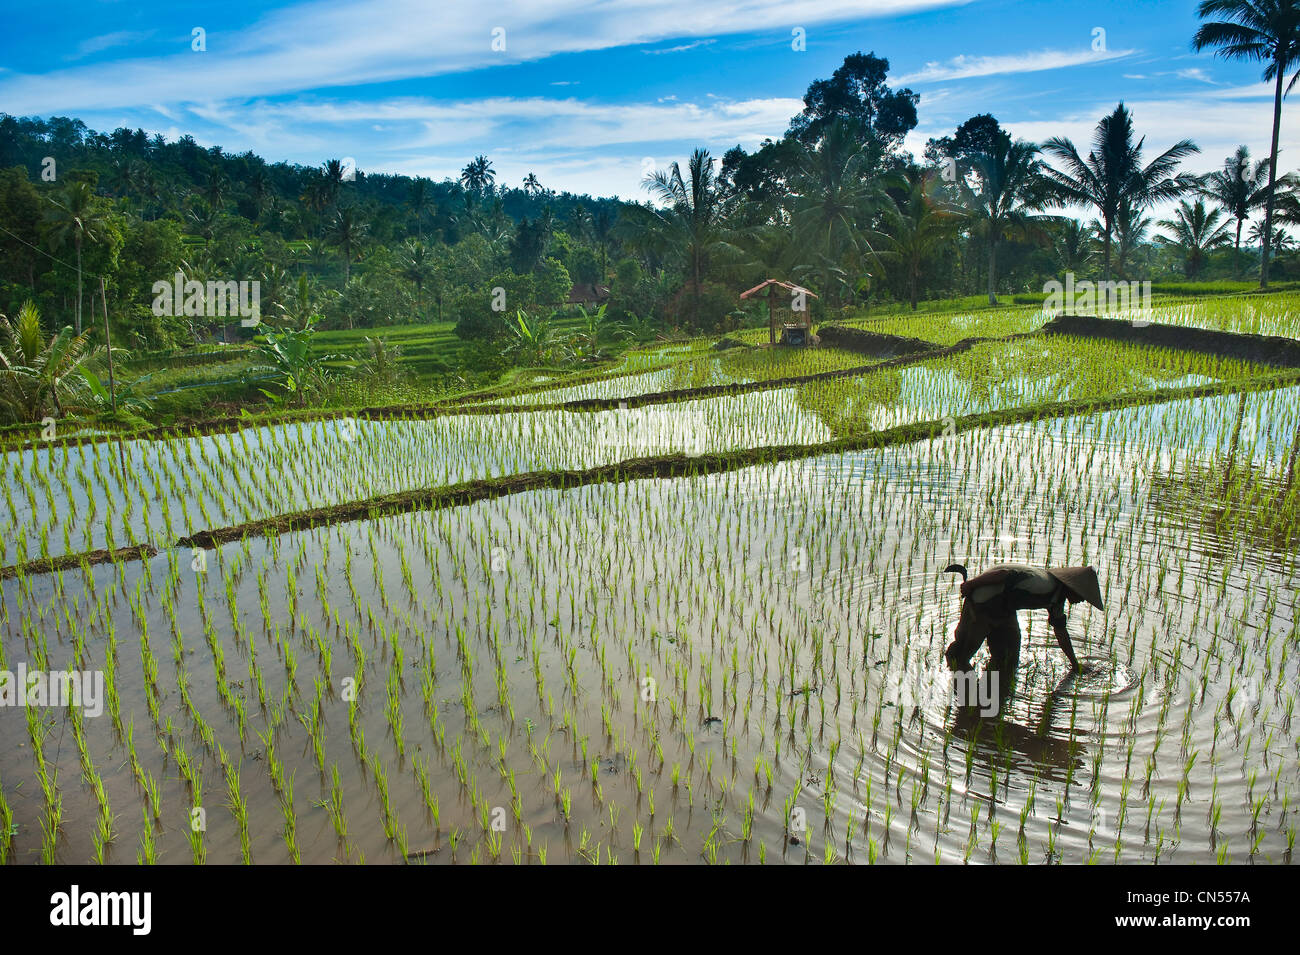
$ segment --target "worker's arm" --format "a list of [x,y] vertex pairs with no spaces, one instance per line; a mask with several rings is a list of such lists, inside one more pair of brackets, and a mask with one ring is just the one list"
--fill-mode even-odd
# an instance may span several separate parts
[[1059,590],[1048,608],[1048,619],[1054,631],[1057,642],[1067,657],[1076,672],[1081,669],[1072,647],[1066,624],[1066,617],[1064,609],[1065,599],[1064,590]]

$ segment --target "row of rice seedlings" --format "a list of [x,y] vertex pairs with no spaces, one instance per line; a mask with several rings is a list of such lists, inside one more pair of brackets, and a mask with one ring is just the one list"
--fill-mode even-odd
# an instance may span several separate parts
[[[677,567],[663,560],[663,545],[645,547],[644,541],[677,539],[680,530],[662,518],[662,513],[709,513],[716,494],[742,489],[741,475],[673,483],[670,493],[681,493],[686,508],[650,506],[650,498],[626,503],[627,488],[614,488],[615,505],[599,505],[600,537],[585,522],[568,521],[551,540],[544,515],[536,515],[544,531],[521,532],[517,520],[506,520],[516,540],[529,539],[523,555],[497,572],[477,548],[484,535],[456,526],[460,516],[438,515],[440,547],[452,546],[451,562],[461,570],[452,589],[439,576],[439,596],[428,601],[436,616],[434,629],[446,634],[462,664],[462,694],[467,734],[460,739],[488,755],[494,749],[474,684],[481,671],[506,719],[514,701],[504,649],[513,641],[521,660],[539,649],[534,637],[541,632],[551,654],[562,660],[565,724],[577,727],[575,715],[587,710],[577,674],[596,675],[600,705],[589,717],[607,742],[624,732],[614,723],[624,697],[636,697],[631,687],[620,688],[609,658],[626,656],[632,673],[655,671],[663,676],[658,703],[667,701],[676,735],[674,747],[688,765],[684,773],[674,760],[675,791],[693,801],[695,791],[728,794],[734,790],[734,772],[715,780],[709,754],[702,765],[695,762],[695,739],[685,714],[700,720],[721,703],[729,724],[722,751],[745,745],[772,749],[779,769],[782,722],[788,723],[786,738],[807,754],[829,743],[830,765],[835,765],[838,736],[825,740],[842,705],[852,706],[846,726],[856,727],[859,703],[865,702],[875,714],[872,738],[886,749],[885,777],[901,737],[902,711],[884,739],[883,693],[860,678],[862,641],[827,641],[825,625],[800,602],[776,601],[766,590],[777,574],[790,570],[790,541],[809,541],[809,554],[826,555],[825,564],[808,572],[831,580],[862,561],[881,566],[880,584],[857,593],[857,627],[884,610],[886,643],[867,649],[888,650],[887,662],[911,648],[899,628],[906,621],[886,599],[891,587],[915,576],[937,578],[938,564],[950,555],[929,553],[919,545],[923,496],[902,492],[882,474],[864,469],[860,475],[850,472],[828,498],[784,516],[796,520],[777,538],[771,534],[771,511],[749,511],[739,523],[726,509],[716,508],[715,526],[699,528],[691,540],[720,542],[718,549],[684,546],[677,553]],[[1100,488],[1090,467],[1082,484],[1065,473],[1040,487],[1041,470],[1027,478],[1006,468],[988,473],[989,500],[1023,507],[1027,525],[1044,518],[1060,495],[1095,499]],[[636,591],[616,568],[635,548],[646,579],[655,581],[638,608],[653,631],[671,632],[675,640],[625,641],[612,652],[610,643],[633,610]],[[411,624],[386,593],[380,549],[372,542],[371,557],[378,604],[366,607],[364,615],[384,645],[401,646],[393,628],[408,634]],[[1129,547],[1139,536],[1132,525],[1116,524],[1110,506],[1068,516],[1067,524],[1079,524],[1078,547],[1097,548],[1103,535]],[[456,774],[476,813],[488,803],[468,765],[469,755],[457,744],[452,751],[464,768]],[[954,537],[976,541],[983,518],[978,509],[955,506],[951,525]],[[549,693],[537,665],[523,668],[539,700]],[[1188,602],[1152,595],[1162,612],[1185,615]],[[313,738],[322,703],[322,683],[318,683],[315,704],[303,724]],[[711,855],[725,851],[716,833],[702,834],[701,851]],[[609,812],[609,795],[596,775],[591,789],[603,812]],[[873,526],[876,539],[850,540],[846,526]],[[574,732],[574,745],[582,747],[581,765],[587,773],[595,763],[587,757],[587,738]],[[1080,558],[1073,531],[1063,534],[1065,559]],[[485,647],[494,666],[478,670],[472,646]],[[782,704],[771,712],[771,727],[753,721],[770,711],[772,687]],[[1135,648],[1138,635],[1131,615],[1121,623]],[[518,575],[546,580],[542,588],[518,586]],[[758,631],[759,620],[776,621],[775,639]],[[1239,653],[1251,648],[1244,630],[1234,641]],[[938,443],[923,450],[932,459],[948,452]],[[765,542],[747,561],[743,543]],[[647,749],[663,751],[664,739],[647,740]],[[509,765],[498,744],[498,758],[509,781]],[[718,635],[733,632],[738,639],[720,645]],[[961,463],[949,459],[941,463],[957,472]],[[655,770],[662,774],[669,761],[660,757]],[[386,712],[396,713],[391,687]],[[1136,447],[1137,431],[1128,435],[1128,447]],[[419,551],[431,549],[427,530]],[[237,601],[239,595],[227,589],[227,604]],[[582,584],[564,589],[559,582],[577,580]],[[965,778],[969,784],[974,764],[968,760]],[[758,612],[738,606],[751,599]],[[619,751],[631,749],[630,740],[622,739]],[[712,607],[714,613],[698,615],[699,607]],[[913,542],[909,551],[899,548],[902,540]],[[616,530],[610,513],[621,515]],[[873,632],[848,626],[844,632]],[[1123,569],[1107,573],[1118,581]],[[730,666],[713,666],[730,656]],[[490,856],[499,843],[485,845]],[[763,688],[755,707],[754,689]],[[553,703],[540,712],[556,713]],[[526,607],[515,595],[528,595]],[[741,686],[740,673],[751,675]]]

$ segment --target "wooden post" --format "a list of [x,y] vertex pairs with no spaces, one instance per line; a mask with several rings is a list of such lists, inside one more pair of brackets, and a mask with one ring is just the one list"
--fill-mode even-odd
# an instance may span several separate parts
[[775,285],[769,285],[769,293],[768,297],[769,311],[769,322],[770,344],[775,345],[777,340],[775,326],[774,295]]

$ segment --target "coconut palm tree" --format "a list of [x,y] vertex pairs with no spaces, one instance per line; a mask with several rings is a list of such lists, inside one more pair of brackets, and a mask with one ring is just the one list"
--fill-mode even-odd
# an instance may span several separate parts
[[608,269],[607,262],[609,249],[615,242],[615,234],[616,219],[606,208],[600,208],[592,220],[592,235],[599,249],[601,257],[601,274],[600,282],[608,282]]
[[795,248],[803,259],[795,268],[819,277],[822,288],[838,300],[837,290],[845,285],[846,265],[859,260],[866,246],[862,228],[874,211],[889,200],[872,173],[880,154],[874,140],[869,144],[847,122],[839,121],[830,125],[816,147],[800,147],[791,181],[795,199],[791,220]]
[[996,306],[997,264],[997,248],[1002,239],[1013,233],[1023,233],[1032,227],[1035,218],[1030,211],[1043,208],[1050,200],[1048,185],[1042,171],[1042,164],[1036,159],[1039,149],[1038,145],[1022,141],[1013,141],[1007,133],[999,131],[983,151],[971,155],[972,170],[978,185],[977,190],[970,192],[968,207],[973,222],[979,226],[988,238],[988,303]]
[[429,189],[430,181],[422,177],[417,177],[411,184],[408,194],[407,204],[410,208],[417,226],[417,239],[422,242],[422,220],[427,215],[431,215],[436,207]]
[[59,416],[68,397],[80,390],[78,374],[93,353],[89,341],[89,333],[77,334],[68,326],[47,341],[44,337],[36,304],[27,300],[13,321],[0,315],[0,407],[11,421],[37,422],[51,409]]
[[317,220],[317,235],[320,236],[320,221],[322,213],[329,207],[331,200],[328,187],[324,180],[318,177],[310,180],[306,185],[300,197],[305,207],[312,212]]
[[480,194],[490,190],[495,181],[495,173],[490,162],[486,156],[480,155],[471,160],[463,169],[459,180],[464,187],[474,193]]
[[1172,237],[1159,236],[1158,241],[1179,248],[1183,254],[1185,274],[1190,279],[1195,278],[1203,266],[1205,258],[1209,251],[1229,243],[1232,237],[1230,222],[1220,220],[1224,217],[1222,210],[1217,208],[1207,210],[1203,199],[1199,198],[1193,204],[1184,199],[1179,204],[1172,219],[1162,220],[1157,225],[1172,232]]
[[423,287],[434,274],[434,264],[428,249],[421,241],[409,241],[403,247],[398,263],[401,277],[413,284],[416,289],[418,306],[422,318],[424,313]]
[[1056,233],[1053,242],[1053,250],[1056,261],[1061,273],[1081,273],[1091,261],[1093,236],[1090,227],[1073,218],[1062,218],[1057,220]]
[[[1202,23],[1193,38],[1192,46],[1197,52],[1213,48],[1218,55],[1228,59],[1252,60],[1264,62],[1263,80],[1274,82],[1274,106],[1263,234],[1270,234],[1272,226],[1283,90],[1283,76],[1294,67],[1300,66],[1300,0],[1203,0],[1196,11],[1202,20],[1218,16],[1225,19]],[[1260,289],[1266,288],[1268,283],[1270,243],[1263,243],[1261,256]],[[1290,92],[1300,75],[1298,68],[1287,85],[1286,93]]]
[[695,149],[689,161],[686,177],[676,161],[667,171],[660,170],[646,177],[643,186],[663,204],[663,208],[633,206],[638,224],[650,233],[657,244],[683,257],[692,294],[692,320],[698,324],[702,286],[711,266],[717,260],[738,255],[740,250],[734,245],[727,224],[728,202],[714,171],[714,162],[706,149]]
[[1227,215],[1236,220],[1234,250],[1240,251],[1242,227],[1254,209],[1263,204],[1267,197],[1267,185],[1268,165],[1263,159],[1255,163],[1252,168],[1248,146],[1240,145],[1232,156],[1226,158],[1222,169],[1208,175],[1199,190],[1201,194],[1219,204]]
[[354,207],[350,206],[337,211],[330,223],[328,239],[342,251],[344,267],[344,286],[346,287],[350,277],[350,266],[355,251],[369,232],[368,224],[361,219]]
[[229,178],[220,166],[215,166],[210,169],[199,192],[213,210],[218,212],[223,209],[224,203],[231,190],[232,186]]
[[881,249],[870,254],[876,259],[893,261],[900,266],[908,289],[908,300],[913,311],[917,309],[921,271],[927,259],[939,246],[953,238],[965,219],[964,212],[938,197],[932,172],[913,166],[905,172],[891,177],[889,187],[896,198],[884,208],[885,230],[879,234]]
[[[1273,255],[1294,248],[1295,242],[1285,231],[1275,224],[1271,231],[1271,240],[1268,244]],[[1247,238],[1250,243],[1260,246],[1264,246],[1265,227],[1263,221],[1255,223],[1250,229]]]
[[269,201],[274,198],[274,190],[266,169],[264,165],[256,165],[245,181],[247,192],[253,204],[255,215],[260,219],[266,209]]
[[56,250],[71,242],[75,249],[77,280],[77,293],[75,319],[75,333],[80,336],[82,329],[83,285],[82,253],[85,242],[96,243],[105,221],[104,214],[90,184],[80,179],[69,183],[62,191],[59,199],[50,198],[53,208],[46,211],[45,220],[48,241]]
[[1127,277],[1126,265],[1131,254],[1140,247],[1153,223],[1151,218],[1143,215],[1141,210],[1126,202],[1121,204],[1115,226],[1117,251],[1116,260],[1116,271],[1122,280]]
[[1103,279],[1109,281],[1111,276],[1111,247],[1121,209],[1127,205],[1131,212],[1137,212],[1155,203],[1179,197],[1197,186],[1195,177],[1176,173],[1177,166],[1186,157],[1200,151],[1190,140],[1182,140],[1145,165],[1141,162],[1145,137],[1134,143],[1131,115],[1121,102],[1114,112],[1099,122],[1087,158],[1081,157],[1075,145],[1067,138],[1055,137],[1043,144],[1042,152],[1062,163],[1063,170],[1044,165],[1043,172],[1054,185],[1056,193],[1054,205],[1094,207],[1099,215],[1103,245]]
[[530,172],[523,180],[523,185],[524,191],[530,195],[536,195],[542,191],[542,187],[539,179],[534,173]]
[[342,161],[338,159],[329,159],[321,166],[321,177],[331,205],[336,204],[343,184],[346,180],[346,170]]

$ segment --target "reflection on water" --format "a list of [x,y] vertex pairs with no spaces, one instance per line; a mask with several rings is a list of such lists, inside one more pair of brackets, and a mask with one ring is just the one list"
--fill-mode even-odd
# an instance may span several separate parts
[[[192,852],[183,822],[196,799],[178,766],[194,764],[208,811],[208,861],[240,860],[240,822],[226,806],[232,766],[248,811],[253,861],[289,862],[284,818],[292,817],[302,861],[402,862],[402,843],[423,861],[634,862],[1218,861],[1286,861],[1300,782],[1295,725],[1297,550],[1262,548],[1246,521],[1215,519],[1216,498],[1166,500],[1164,478],[1220,462],[1239,409],[1234,397],[1028,424],[890,448],[674,481],[643,481],[548,491],[224,546],[196,573],[187,554],[2,584],[4,661],[85,661],[116,672],[117,714],[84,721],[84,743],[117,822],[109,861],[128,861],[142,842],[146,787],[135,780],[129,738],[145,780],[155,779],[164,818],[154,835],[162,862],[188,862]],[[1042,613],[1023,613],[1020,658],[999,677],[997,715],[957,705],[943,657],[959,605],[948,562],[978,567],[1005,560],[1098,567],[1107,610],[1077,604],[1068,615],[1075,649],[1097,669],[1072,676]],[[0,710],[0,784],[18,827],[12,849],[19,862],[39,859],[45,807],[32,739],[66,739],[41,751],[63,801],[59,861],[90,860],[96,805],[66,713],[44,713],[46,728]],[[1251,488],[1281,480],[1296,419],[1296,390],[1249,396],[1246,409],[1268,423],[1235,457]],[[271,755],[295,788],[290,808],[271,768]],[[336,792],[347,834],[339,838],[330,808]]]

